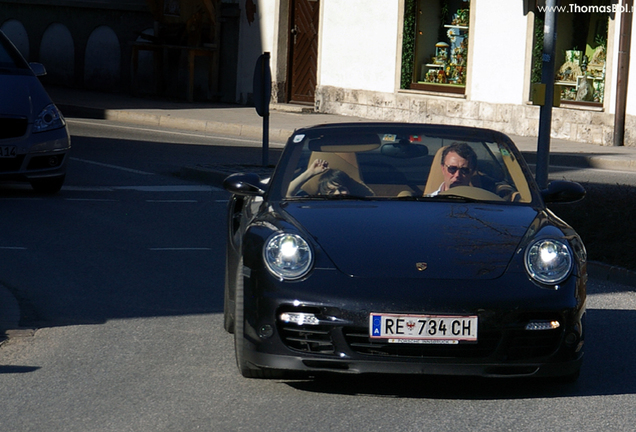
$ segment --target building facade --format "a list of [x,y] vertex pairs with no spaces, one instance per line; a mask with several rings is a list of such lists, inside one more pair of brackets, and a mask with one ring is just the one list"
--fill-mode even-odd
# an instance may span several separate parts
[[[540,82],[544,11],[544,4],[529,0],[240,0],[242,10],[239,50],[239,72],[236,101],[248,102],[254,62],[261,50],[271,52],[274,98],[277,102],[311,103],[318,112],[349,115],[372,119],[466,125],[492,128],[516,135],[534,136],[538,134],[539,106],[532,104],[533,88]],[[636,96],[620,83],[625,81],[636,87],[636,66],[630,69],[628,79],[619,80],[618,69],[621,20],[634,17],[623,10],[623,1],[603,0],[584,0],[568,3],[562,0],[559,5],[556,46],[555,92],[560,96],[560,105],[552,111],[552,136],[602,145],[613,145],[617,95],[625,95],[625,145],[636,145]],[[632,44],[628,54],[633,54],[636,45]]]
[[[0,0],[0,26],[29,60],[45,63],[50,83],[106,91],[161,93],[170,96],[184,96],[189,85],[193,87],[194,99],[251,104],[254,69],[258,56],[267,51],[271,56],[273,102],[307,105],[319,112],[349,115],[370,119],[466,125],[491,128],[518,135],[537,136],[540,110],[533,102],[541,76],[544,0]],[[561,102],[552,111],[552,136],[601,145],[614,145],[616,119],[624,121],[624,145],[636,146],[636,95],[629,91],[636,83],[636,67],[625,69],[636,48],[634,33],[621,32],[625,22],[633,22],[633,15],[623,7],[634,0],[560,0],[557,24],[555,90]],[[187,50],[179,49],[135,51],[134,46],[154,39],[165,45],[217,50],[218,70],[212,67],[212,57],[197,58],[188,64]],[[212,20],[217,26],[215,36],[210,32]],[[163,60],[158,71],[156,58]]]
[[[236,76],[238,28],[238,4],[230,2],[221,4],[220,0],[0,0],[0,29],[12,40],[27,60],[43,63],[48,73],[42,80],[49,84],[112,92],[132,92],[144,94],[161,94],[168,97],[187,97],[190,84],[196,99],[234,102]],[[194,62],[188,57],[194,53]]]

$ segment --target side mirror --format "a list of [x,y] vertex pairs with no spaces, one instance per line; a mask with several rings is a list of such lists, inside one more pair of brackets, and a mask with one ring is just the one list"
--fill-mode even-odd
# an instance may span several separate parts
[[43,64],[34,62],[30,62],[29,65],[34,74],[39,77],[47,74],[46,70]]
[[226,178],[223,183],[223,187],[229,192],[234,194],[246,196],[263,196],[267,189],[267,184],[262,182],[259,176],[253,173],[236,173],[238,174],[233,174]]
[[541,192],[544,202],[549,203],[572,203],[581,200],[585,197],[586,193],[585,189],[579,183],[559,180],[551,182],[546,189],[542,190]]

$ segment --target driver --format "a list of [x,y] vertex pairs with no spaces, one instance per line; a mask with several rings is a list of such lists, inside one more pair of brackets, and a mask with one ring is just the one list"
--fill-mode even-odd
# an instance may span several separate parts
[[443,149],[441,159],[441,168],[444,180],[438,190],[426,196],[432,197],[436,196],[441,192],[446,191],[457,186],[469,186],[477,165],[477,157],[475,151],[468,144],[456,142]]

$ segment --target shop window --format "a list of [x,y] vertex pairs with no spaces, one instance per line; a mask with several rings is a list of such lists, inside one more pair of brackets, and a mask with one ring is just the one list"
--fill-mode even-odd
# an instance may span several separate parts
[[[606,70],[607,46],[608,27],[611,9],[611,0],[578,0],[576,4],[567,4],[559,11],[557,19],[557,37],[555,53],[555,91],[560,91],[561,104],[597,106],[601,107],[604,101]],[[541,59],[543,43],[543,30],[544,14],[538,6],[535,10],[535,33],[533,53],[533,63],[532,82],[537,83],[541,81]]]
[[468,52],[469,0],[406,0],[403,40],[402,77],[401,87],[414,89],[452,93],[465,93]]

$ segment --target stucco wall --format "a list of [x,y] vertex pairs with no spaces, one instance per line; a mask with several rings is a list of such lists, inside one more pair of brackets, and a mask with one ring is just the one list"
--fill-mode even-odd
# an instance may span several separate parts
[[526,42],[528,36],[532,37],[532,33],[528,34],[528,19],[523,13],[523,3],[507,0],[471,0],[471,9],[474,11],[470,30],[471,43],[470,62],[472,66],[470,72],[468,93],[471,100],[502,104],[524,104],[529,97],[524,91],[524,85],[527,78],[526,70],[531,66],[526,64]]
[[396,72],[397,47],[398,25],[401,21],[398,16],[399,0],[323,0],[321,4],[322,10],[322,24],[319,50],[320,74],[318,78],[319,85],[385,92],[395,91]]
[[275,42],[279,20],[277,20],[279,7],[279,0],[240,0],[239,4],[240,10],[240,22],[238,55],[236,101],[244,104],[252,102],[252,93],[254,69],[258,57],[265,52],[269,52],[272,56],[270,67],[274,76],[276,60],[275,53],[278,46]]

